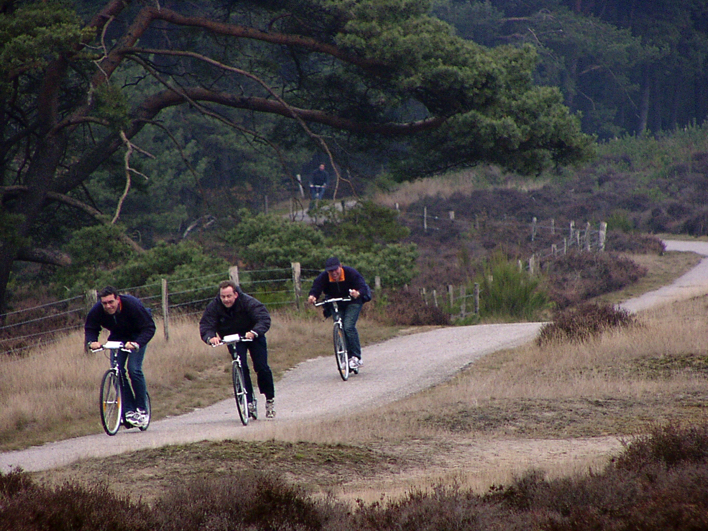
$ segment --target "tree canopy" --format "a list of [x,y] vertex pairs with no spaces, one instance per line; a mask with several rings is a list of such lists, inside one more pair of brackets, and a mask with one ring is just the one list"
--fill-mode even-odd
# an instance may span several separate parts
[[[158,131],[174,144],[174,157],[182,159],[194,177],[192,192],[201,198],[192,207],[209,214],[200,186],[214,176],[200,159],[200,127],[209,121],[229,130],[253,148],[254,158],[276,160],[285,169],[293,152],[305,145],[323,152],[335,168],[345,168],[361,153],[380,153],[397,173],[411,177],[487,161],[530,174],[552,165],[584,161],[592,151],[592,138],[583,134],[556,89],[535,86],[532,80],[537,55],[531,46],[487,48],[456,36],[451,27],[430,15],[428,0],[290,0],[133,2],[126,0],[68,2],[0,1],[0,164],[2,179],[0,186],[0,315],[5,311],[7,285],[14,262],[23,259],[63,265],[67,260],[56,247],[56,235],[90,223],[120,224],[121,210],[135,188],[151,185],[162,176],[146,172],[155,156],[146,149],[148,131]],[[178,107],[189,110],[187,125],[163,119]],[[140,246],[122,231],[122,241],[139,251]],[[249,172],[263,172],[267,166],[251,163]],[[217,155],[224,173],[229,173],[229,163]]]

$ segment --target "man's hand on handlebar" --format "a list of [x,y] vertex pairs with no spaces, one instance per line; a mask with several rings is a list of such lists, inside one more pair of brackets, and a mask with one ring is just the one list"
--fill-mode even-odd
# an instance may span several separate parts
[[311,294],[308,298],[308,303],[315,305],[314,304],[316,303],[317,299],[312,295]]
[[354,289],[350,289],[349,292],[351,298],[354,299],[358,298],[360,296],[360,292],[358,290]]
[[213,346],[219,345],[221,342],[221,337],[217,334],[216,336],[212,337],[209,339],[209,343]]
[[102,347],[101,343],[97,341],[93,341],[95,342],[90,342],[89,345],[88,344],[90,350],[100,350]]

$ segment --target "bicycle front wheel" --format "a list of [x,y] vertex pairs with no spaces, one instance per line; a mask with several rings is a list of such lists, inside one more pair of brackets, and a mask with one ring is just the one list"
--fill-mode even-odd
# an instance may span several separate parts
[[235,399],[239,416],[243,425],[247,425],[249,420],[248,411],[248,403],[247,396],[242,369],[238,363],[235,360],[232,364],[232,375]]
[[338,369],[340,375],[343,380],[347,382],[349,375],[348,352],[345,335],[342,327],[340,323],[336,323],[334,326],[333,338],[334,346],[334,351]]
[[114,371],[110,370],[104,374],[101,385],[100,392],[100,412],[102,425],[105,432],[110,436],[115,435],[118,431],[121,423],[122,415],[122,399],[119,379],[117,375]]

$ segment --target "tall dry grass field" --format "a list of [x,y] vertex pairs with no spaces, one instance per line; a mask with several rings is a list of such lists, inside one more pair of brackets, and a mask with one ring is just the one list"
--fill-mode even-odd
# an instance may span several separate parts
[[502,184],[506,182],[507,186],[523,190],[539,189],[547,182],[542,179],[529,180],[525,182],[519,180],[518,175],[511,179],[498,168],[487,167],[461,171],[402,183],[392,191],[380,192],[373,195],[373,202],[393,208],[397,205],[403,209],[427,197],[435,197],[446,200],[456,193],[463,196],[470,196],[491,183]]
[[565,477],[603,468],[628,436],[646,432],[654,422],[705,420],[708,397],[708,335],[706,331],[707,298],[701,297],[640,314],[637,328],[604,333],[601,337],[582,344],[557,344],[540,348],[533,343],[517,349],[495,353],[477,361],[450,382],[395,403],[345,418],[284,430],[274,424],[270,436],[277,440],[359,445],[378,449],[408,461],[408,470],[360,481],[337,492],[339,497],[375,502],[384,491],[391,498],[411,490],[432,488],[437,484],[456,484],[483,493],[493,484],[503,484],[532,468],[544,470],[548,477]]
[[[98,413],[98,393],[102,375],[109,366],[109,359],[102,353],[85,353],[83,334],[74,333],[22,358],[0,357],[0,450],[10,450],[54,440],[100,432],[101,428]],[[230,358],[226,347],[211,348],[202,342],[198,332],[198,317],[171,320],[169,330],[169,341],[165,341],[162,323],[157,321],[158,332],[148,346],[143,366],[152,400],[154,418],[184,413],[231,397]],[[272,313],[272,326],[267,335],[270,365],[277,379],[290,368],[309,358],[331,354],[331,321],[323,322],[319,312],[309,309],[301,312],[280,311]],[[382,326],[362,318],[361,334],[363,344],[387,339],[395,334],[395,329]],[[105,340],[109,334],[103,331],[100,340]]]

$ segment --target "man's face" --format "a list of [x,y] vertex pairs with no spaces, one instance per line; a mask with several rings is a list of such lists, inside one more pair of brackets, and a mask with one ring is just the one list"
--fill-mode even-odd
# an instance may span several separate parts
[[238,295],[234,291],[232,287],[228,285],[228,287],[220,289],[220,298],[222,303],[225,307],[230,308],[234,304],[236,300]]
[[101,302],[103,309],[107,314],[112,315],[116,313],[118,309],[120,301],[120,297],[112,294],[105,297],[101,297]]
[[329,273],[331,277],[334,281],[339,281],[340,278],[342,274],[342,270],[341,266],[334,270],[330,271]]

